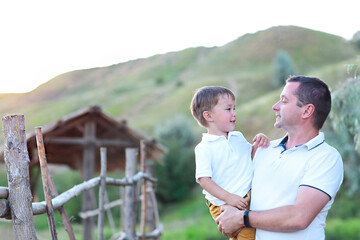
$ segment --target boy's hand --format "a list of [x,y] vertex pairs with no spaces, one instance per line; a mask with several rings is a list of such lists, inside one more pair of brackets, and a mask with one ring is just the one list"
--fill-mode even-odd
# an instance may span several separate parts
[[237,208],[240,210],[244,210],[248,205],[247,201],[243,198],[235,194],[230,194],[230,195],[226,200],[226,202],[227,204]]
[[253,140],[253,146],[257,148],[260,147],[268,147],[270,142],[268,138],[265,134],[261,133],[260,133],[256,135]]

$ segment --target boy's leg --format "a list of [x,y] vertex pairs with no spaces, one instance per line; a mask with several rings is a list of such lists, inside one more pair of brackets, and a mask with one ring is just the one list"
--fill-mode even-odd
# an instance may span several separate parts
[[215,222],[215,219],[219,216],[221,212],[221,208],[220,206],[216,206],[211,203],[207,200],[206,199],[206,203],[209,208],[209,211],[211,215]]
[[247,227],[243,228],[237,236],[237,238],[232,238],[230,239],[243,240],[254,240],[255,238],[255,229],[253,228],[245,228]]
[[[255,229],[251,228],[243,228],[237,236],[236,238],[230,238],[230,240],[254,240],[255,238]],[[206,203],[209,208],[210,213],[212,217],[214,220],[219,216],[221,212],[221,208],[220,206],[216,206],[212,204],[208,201],[206,201]],[[245,198],[248,203],[249,205],[250,200],[250,190],[249,192]],[[248,204],[248,208],[247,208],[248,210],[249,206]]]
[[[206,203],[209,208],[210,213],[212,217],[214,220],[214,222],[216,218],[220,215],[221,211],[221,206],[216,206],[211,203],[208,201],[206,201]],[[236,238],[230,238],[230,240],[236,240]]]
[[[235,239],[240,240],[254,240],[255,238],[255,229],[253,228],[246,228],[246,227],[242,229]],[[251,190],[249,190],[249,191],[244,198],[248,203],[248,207],[245,209],[247,210],[249,209],[251,197]]]

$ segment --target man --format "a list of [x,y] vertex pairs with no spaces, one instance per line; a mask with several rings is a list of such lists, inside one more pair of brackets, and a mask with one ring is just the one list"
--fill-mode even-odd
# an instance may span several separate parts
[[275,127],[285,129],[288,134],[282,139],[272,141],[268,148],[257,149],[254,159],[254,176],[252,184],[252,191],[250,211],[240,211],[229,206],[222,207],[222,213],[216,220],[219,229],[224,235],[231,236],[244,226],[256,228],[256,240],[290,240],[314,240],[325,239],[324,227],[327,214],[341,185],[343,177],[343,165],[341,157],[337,150],[330,146],[325,141],[324,134],[320,131],[331,109],[331,97],[327,85],[320,79],[302,76],[294,76],[289,78],[281,94],[280,99],[273,107],[276,117]]

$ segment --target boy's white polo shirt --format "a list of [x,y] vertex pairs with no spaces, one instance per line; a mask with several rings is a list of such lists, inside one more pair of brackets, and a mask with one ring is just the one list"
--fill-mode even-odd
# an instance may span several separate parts
[[[252,168],[251,155],[252,145],[245,140],[244,135],[237,131],[233,131],[228,133],[228,139],[224,136],[220,136],[203,133],[202,140],[195,148],[196,172],[196,178],[197,182],[200,177],[210,177],[218,185],[227,191],[238,195],[242,197],[250,190],[253,173]],[[225,204],[225,202],[216,198],[203,189],[206,199],[210,201],[213,205],[219,206]]]
[[256,239],[260,240],[264,239],[269,240],[295,239],[308,240],[312,239],[317,240],[325,238],[324,230],[326,217],[335,196],[340,187],[343,177],[343,163],[340,155],[338,151],[326,143],[323,132],[303,145],[297,146],[291,149],[285,150],[285,144],[287,137],[282,140],[276,140],[271,142],[269,148],[259,148],[254,157],[254,176],[252,185],[251,210],[266,210],[287,205],[295,204],[299,186],[306,186],[311,187],[323,192],[329,196],[329,201],[308,227],[304,230],[288,233],[283,233],[273,232],[257,229],[256,234]]

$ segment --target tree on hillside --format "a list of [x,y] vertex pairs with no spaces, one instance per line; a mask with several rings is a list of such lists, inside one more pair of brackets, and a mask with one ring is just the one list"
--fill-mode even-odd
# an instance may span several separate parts
[[359,49],[360,51],[360,31],[357,31],[353,36],[351,41],[354,43],[358,50]]
[[360,170],[358,166],[360,165],[360,110],[359,106],[360,98],[360,78],[351,78],[346,81],[343,86],[333,93],[332,104],[332,110],[330,117],[333,127],[338,133],[340,137],[335,140],[343,142],[341,147],[343,155],[347,183],[350,195],[360,195]]
[[[358,79],[358,76],[360,72],[360,62],[359,64],[353,63],[352,64],[348,64],[346,65],[347,67],[347,72],[348,74],[354,76],[352,77],[356,79],[357,77]],[[360,59],[357,60],[360,61]]]
[[353,78],[355,79],[348,79],[342,87],[333,93],[333,112],[331,116],[335,129],[341,132],[345,131],[350,134],[354,141],[355,145],[355,149],[360,152],[360,110],[359,106],[360,98],[360,79]]
[[285,84],[285,80],[291,75],[295,75],[296,71],[291,57],[286,51],[282,50],[278,50],[276,56],[274,60],[274,71],[273,84],[274,88],[278,88],[284,85]]
[[195,184],[195,160],[194,151],[195,137],[192,131],[191,125],[188,119],[180,115],[170,119],[169,119],[155,130],[155,135],[160,142],[168,148],[168,152],[164,158],[162,164],[158,163],[155,166],[155,176],[158,180],[156,193],[159,200],[164,203],[168,203],[184,199],[189,196],[190,190]]

